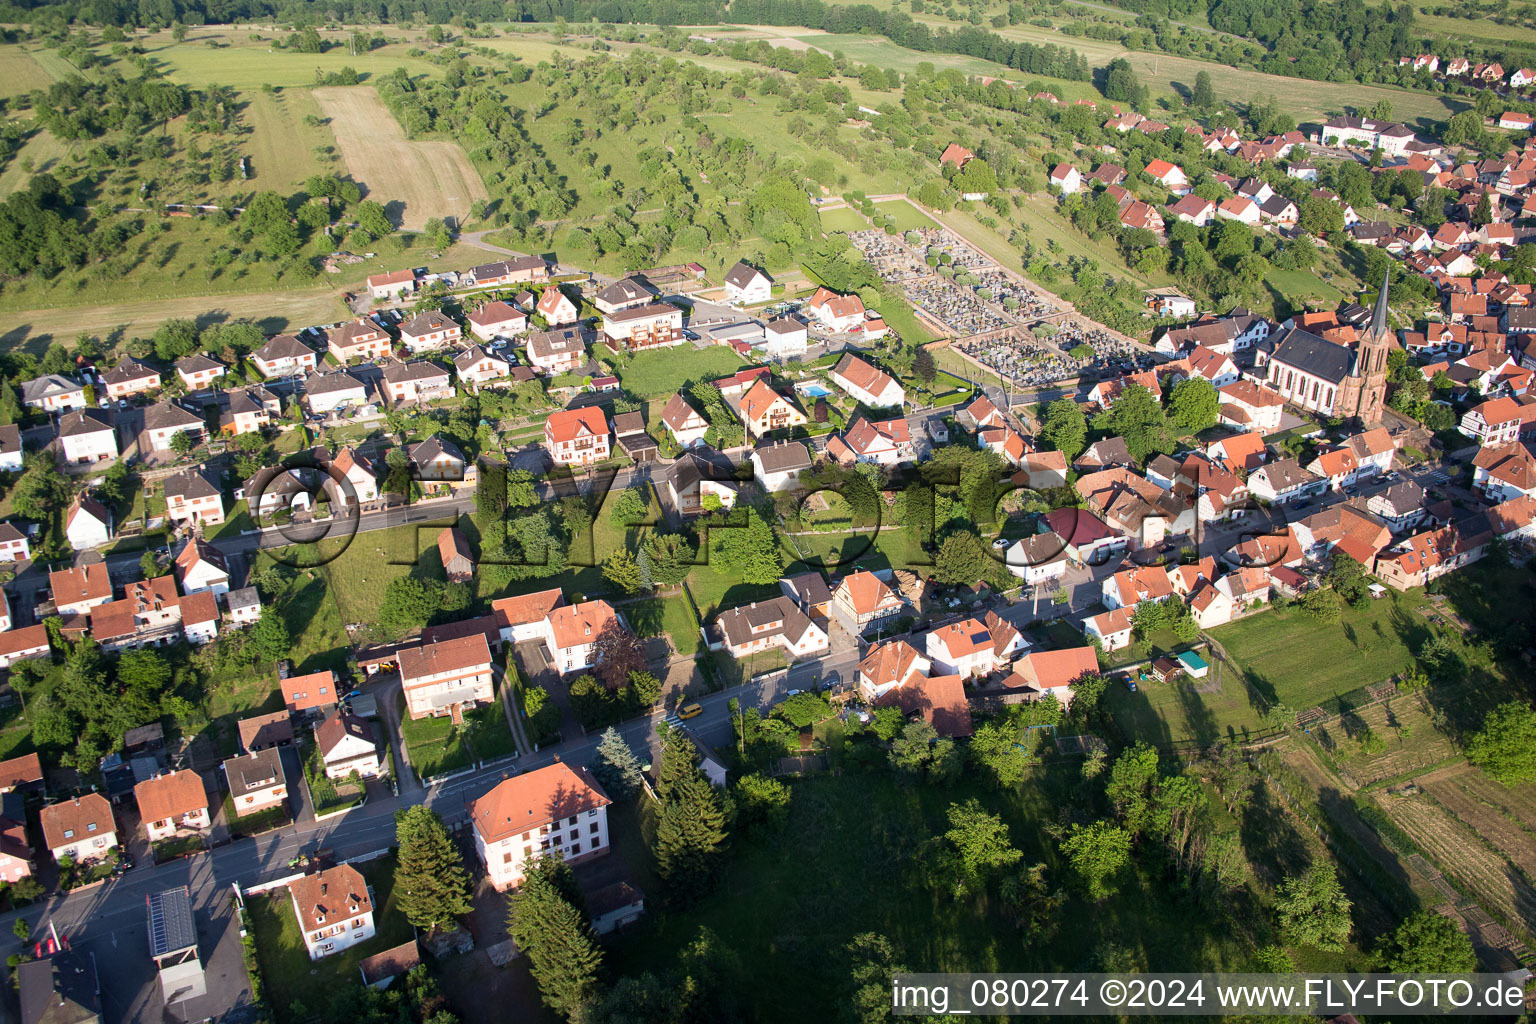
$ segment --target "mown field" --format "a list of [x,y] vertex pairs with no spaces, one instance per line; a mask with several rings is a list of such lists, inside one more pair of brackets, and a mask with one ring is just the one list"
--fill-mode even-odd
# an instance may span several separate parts
[[[1433,717],[1416,697],[1412,695],[1359,711],[1311,729],[1311,736],[1359,786],[1367,786],[1384,780],[1395,779],[1442,763],[1458,754],[1451,739],[1435,727]],[[1380,752],[1368,753],[1360,740],[1367,730],[1384,745]]]
[[18,48],[6,47],[0,49],[0,97],[10,97],[37,89],[45,89],[56,80],[32,55]]
[[1415,781],[1443,807],[1500,850],[1529,878],[1536,878],[1536,784],[1528,783],[1508,787],[1491,779],[1470,765],[1464,764],[1421,777]]

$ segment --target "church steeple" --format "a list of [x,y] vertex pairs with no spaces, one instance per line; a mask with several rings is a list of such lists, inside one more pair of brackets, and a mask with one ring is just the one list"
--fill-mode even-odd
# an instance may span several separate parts
[[1387,336],[1388,328],[1387,312],[1390,283],[1390,264],[1386,269],[1384,280],[1374,307],[1369,331],[1367,336],[1368,340],[1374,342],[1379,341]]

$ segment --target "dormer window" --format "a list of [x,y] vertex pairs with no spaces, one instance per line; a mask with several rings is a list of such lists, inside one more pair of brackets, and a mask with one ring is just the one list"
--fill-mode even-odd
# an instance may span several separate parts
[[97,831],[97,823],[88,823],[87,828],[88,833]]
[[65,839],[71,839],[74,835],[74,831],[70,829],[66,829],[63,834]]
[[323,924],[325,921],[325,914],[321,911],[317,911],[316,916],[316,922],[319,924]]

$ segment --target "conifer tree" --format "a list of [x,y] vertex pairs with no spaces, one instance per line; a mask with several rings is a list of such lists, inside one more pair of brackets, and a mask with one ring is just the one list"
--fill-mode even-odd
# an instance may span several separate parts
[[456,918],[472,912],[469,877],[461,858],[439,816],[424,805],[417,805],[396,812],[396,826],[399,851],[394,881],[394,893],[400,910],[413,925],[423,929],[452,930],[457,927]]
[[528,958],[530,971],[539,987],[544,1002],[555,1011],[573,1019],[595,996],[597,979],[603,956],[584,914],[573,897],[576,890],[569,866],[557,857],[547,855],[530,864],[521,887],[510,901],[509,927],[513,940]]
[[610,797],[617,800],[629,796],[640,787],[642,771],[640,761],[620,735],[615,727],[610,726],[601,737],[592,766],[594,774]]
[[675,896],[685,898],[699,893],[708,882],[715,869],[718,856],[727,838],[724,809],[720,795],[696,766],[697,751],[692,742],[678,730],[668,736],[664,747],[658,785],[661,810],[654,843],[659,873],[672,889]]

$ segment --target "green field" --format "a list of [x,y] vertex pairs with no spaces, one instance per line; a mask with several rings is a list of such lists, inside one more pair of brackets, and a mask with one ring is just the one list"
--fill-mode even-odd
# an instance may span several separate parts
[[685,345],[670,350],[637,354],[619,370],[625,390],[638,397],[650,399],[666,399],[678,391],[686,383],[726,377],[744,365],[733,349],[722,345],[715,345],[700,349]]
[[876,203],[875,207],[877,212],[891,218],[894,229],[902,232],[914,229],[936,227],[935,221],[907,200],[893,200]]
[[822,230],[827,233],[838,232],[850,232],[870,229],[870,224],[857,210],[847,207],[830,209],[821,209],[819,214]]
[[45,89],[56,81],[32,55],[19,48],[7,47],[0,50],[0,97],[9,97],[39,89]]
[[1245,670],[1249,683],[1267,700],[1277,700],[1299,711],[1369,684],[1381,682],[1414,666],[1414,650],[1431,628],[1420,612],[1426,602],[1421,590],[1402,593],[1390,590],[1384,598],[1366,601],[1360,608],[1346,606],[1338,625],[1319,623],[1297,607],[1261,613],[1211,630],[1211,634]]
[[1125,737],[1158,745],[1191,744],[1206,747],[1218,741],[1242,743],[1267,732],[1242,680],[1228,672],[1228,677],[1218,685],[1208,680],[1197,681],[1202,693],[1185,678],[1164,684],[1151,678],[1138,681],[1136,693],[1119,683],[1110,685],[1105,698],[1107,707]]

